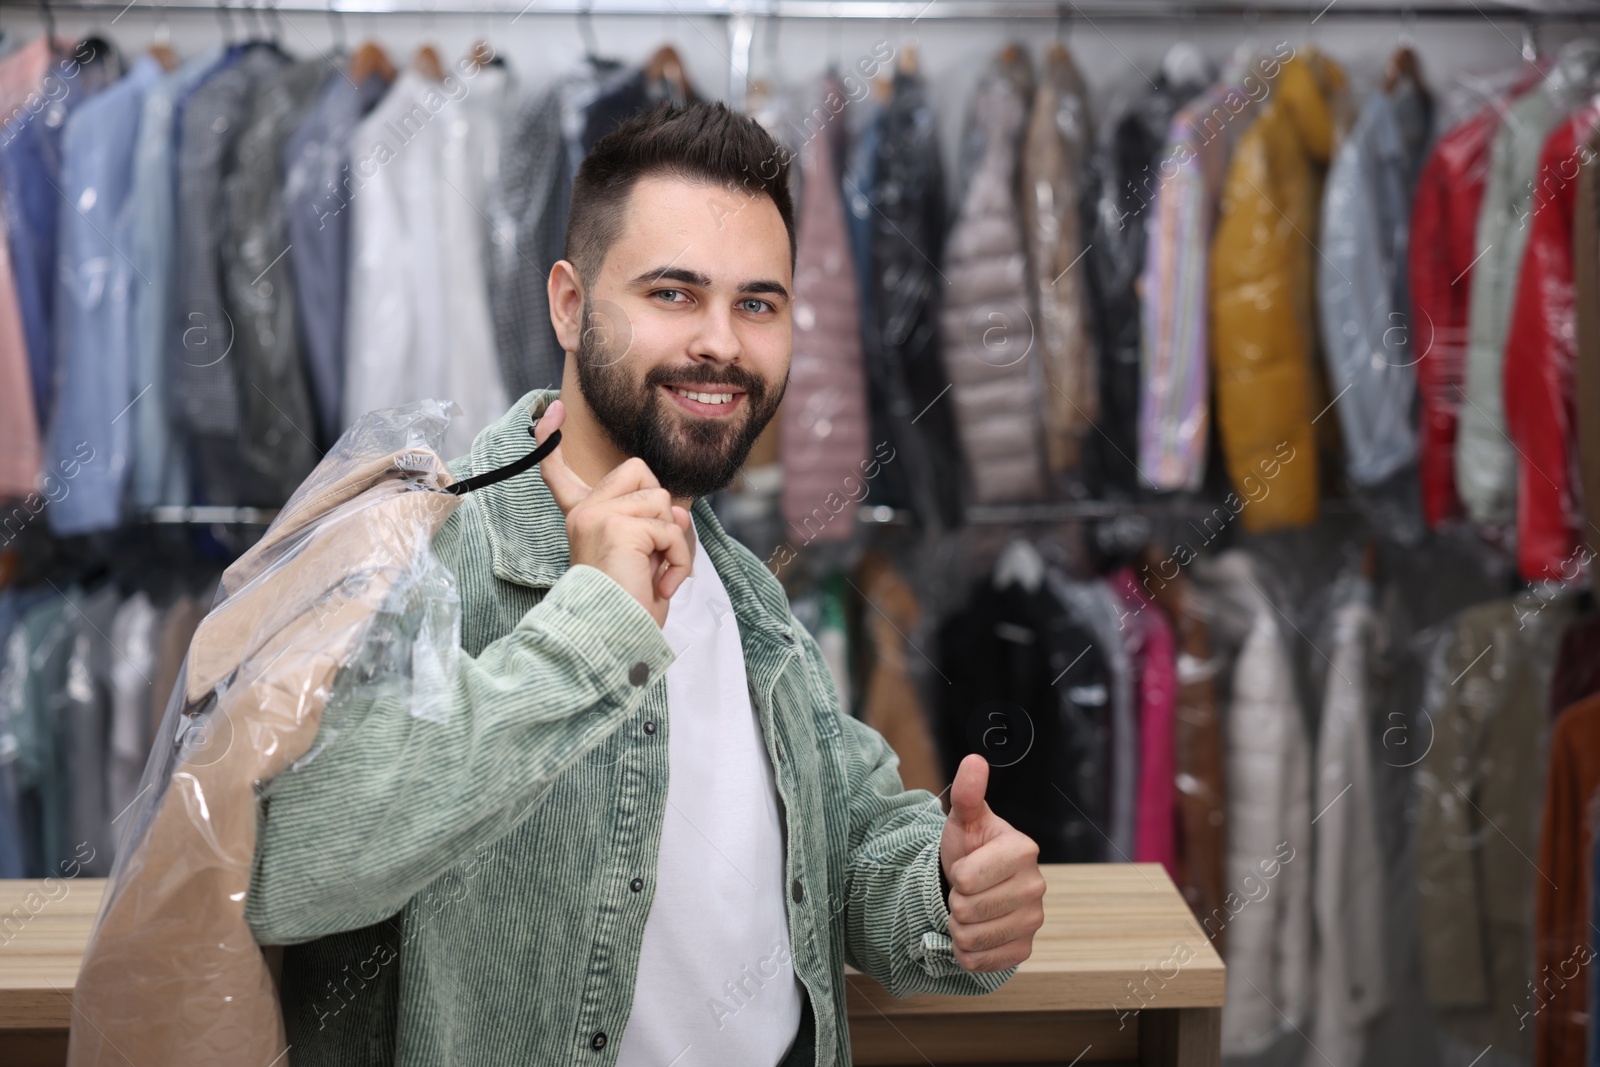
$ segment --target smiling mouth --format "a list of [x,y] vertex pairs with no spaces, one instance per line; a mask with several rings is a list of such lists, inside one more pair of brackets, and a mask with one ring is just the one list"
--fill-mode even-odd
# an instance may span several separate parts
[[720,416],[733,412],[745,394],[741,391],[729,387],[719,388],[693,388],[668,384],[662,387],[671,395],[679,407],[694,414],[708,416]]

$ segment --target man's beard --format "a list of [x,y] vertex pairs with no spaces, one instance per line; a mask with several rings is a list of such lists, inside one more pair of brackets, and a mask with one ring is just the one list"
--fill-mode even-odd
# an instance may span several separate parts
[[[626,455],[643,459],[658,481],[675,498],[699,498],[726,487],[736,476],[761,432],[775,415],[786,388],[788,378],[774,391],[758,375],[735,365],[699,363],[684,367],[655,366],[639,382],[628,371],[629,356],[614,358],[601,347],[594,335],[603,331],[583,329],[576,359],[579,385],[586,403],[614,445]],[[744,391],[744,414],[726,422],[671,413],[660,389],[669,381],[681,385],[729,384]],[[589,323],[589,309],[585,305],[583,323]]]

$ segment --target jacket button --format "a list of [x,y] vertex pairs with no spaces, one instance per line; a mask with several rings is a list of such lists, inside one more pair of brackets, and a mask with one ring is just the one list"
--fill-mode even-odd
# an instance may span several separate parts
[[650,720],[646,720],[643,724],[643,729],[646,734],[653,735],[656,729],[654,722]]
[[594,1034],[591,1040],[591,1048],[596,1051],[602,1051],[607,1042],[607,1035],[602,1031]]
[[630,670],[628,677],[631,684],[636,687],[643,686],[649,678],[649,668],[647,664],[642,661],[635,663]]
[[641,892],[644,885],[643,879],[635,877],[630,883],[630,889],[636,893]]
[[803,900],[804,892],[801,880],[797,879],[792,883],[792,897],[797,904]]

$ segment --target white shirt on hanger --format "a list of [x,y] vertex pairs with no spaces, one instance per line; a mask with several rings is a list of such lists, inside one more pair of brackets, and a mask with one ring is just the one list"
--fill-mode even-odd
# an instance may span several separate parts
[[793,972],[787,918],[784,828],[773,771],[749,693],[737,622],[727,593],[703,547],[696,546],[692,572],[672,598],[663,634],[677,656],[667,671],[669,783],[654,897],[644,932],[632,1010],[621,1039],[618,1067],[695,1067],[730,1064],[757,1067],[779,1064],[792,1045],[800,1022],[803,988]]

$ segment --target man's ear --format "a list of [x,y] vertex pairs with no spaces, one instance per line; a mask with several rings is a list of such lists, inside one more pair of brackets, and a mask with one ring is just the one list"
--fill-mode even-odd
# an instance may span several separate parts
[[554,264],[547,280],[547,293],[552,325],[562,349],[568,352],[576,352],[581,344],[583,291],[575,266],[564,258]]

